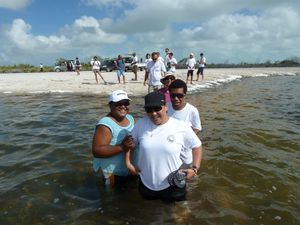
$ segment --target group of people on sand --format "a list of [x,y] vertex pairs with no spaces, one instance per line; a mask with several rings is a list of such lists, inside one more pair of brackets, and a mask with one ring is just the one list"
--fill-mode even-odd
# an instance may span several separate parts
[[[160,81],[161,77],[167,74],[176,74],[176,67],[178,63],[173,53],[167,47],[164,52],[166,53],[165,58],[161,57],[159,52],[147,53],[145,57],[145,65],[144,86],[148,85],[148,92],[152,91],[157,90],[157,86],[161,86]],[[193,74],[197,64],[198,63],[199,65],[197,72],[197,77],[196,81],[199,81],[200,74],[204,80],[204,68],[206,64],[206,59],[203,53],[200,54],[200,58],[197,63],[193,53],[190,53],[189,57],[186,62],[187,70],[186,83],[190,82],[191,85],[193,82]],[[121,55],[118,55],[117,59],[114,62],[117,73],[118,83],[121,83],[121,76],[123,84],[127,83],[126,82],[125,75],[125,63]],[[103,80],[104,84],[107,84],[100,72],[101,63],[96,56],[91,60],[92,69],[94,73],[96,82],[98,83],[98,76]],[[138,81],[138,73],[137,75],[138,68],[137,64],[138,62],[138,58],[135,53],[133,53],[131,63],[132,72],[134,73],[134,78],[130,79],[133,81]]]
[[114,186],[126,185],[129,180],[136,179],[138,183],[138,190],[143,198],[152,200],[157,199],[165,201],[181,201],[186,199],[187,190],[186,182],[194,178],[197,174],[200,167],[203,153],[202,144],[198,136],[197,136],[202,129],[200,117],[198,109],[186,101],[187,91],[187,85],[185,81],[178,79],[172,74],[168,74],[159,81],[165,85],[157,90],[158,85],[150,88],[148,93],[144,98],[144,107],[145,115],[141,118],[134,118],[129,112],[130,105],[132,101],[124,90],[115,90],[109,96],[108,101],[109,111],[107,115],[100,119],[96,125],[93,139],[92,150],[94,158],[93,163],[93,167],[95,171],[100,173],[105,185]]

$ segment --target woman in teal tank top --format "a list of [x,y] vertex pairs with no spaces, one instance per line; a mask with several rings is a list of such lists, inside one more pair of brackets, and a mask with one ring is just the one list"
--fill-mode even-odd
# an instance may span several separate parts
[[[121,90],[115,90],[109,97],[109,102],[110,112],[104,117],[100,119],[96,125],[93,141],[92,150],[94,157],[93,163],[93,167],[96,172],[102,171],[105,184],[113,185],[119,180],[123,180],[130,175],[130,174],[124,163],[124,153],[128,150],[126,146],[130,146],[131,143],[124,143],[124,138],[130,133],[134,126],[134,119],[129,113],[128,115],[130,102],[131,101],[128,97],[127,93]],[[127,140],[125,141],[129,142],[132,140]]]

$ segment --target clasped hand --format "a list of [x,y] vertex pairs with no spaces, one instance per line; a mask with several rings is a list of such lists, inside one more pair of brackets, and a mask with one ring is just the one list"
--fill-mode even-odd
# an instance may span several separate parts
[[132,136],[128,135],[129,136],[126,136],[122,142],[122,146],[124,151],[126,151],[126,152],[134,149],[135,148],[135,144],[133,139]]

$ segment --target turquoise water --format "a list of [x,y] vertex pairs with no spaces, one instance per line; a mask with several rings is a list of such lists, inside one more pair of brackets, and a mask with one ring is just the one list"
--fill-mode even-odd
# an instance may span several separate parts
[[[159,201],[146,201],[141,199],[134,180],[122,189],[110,189],[102,187],[99,177],[93,173],[91,163],[91,144],[94,126],[99,117],[105,116],[107,109],[106,98],[85,95],[55,94],[29,95],[18,96],[1,94],[0,103],[0,175],[0,224],[266,224],[300,224],[300,193],[299,189],[300,177],[300,91],[300,76],[272,76],[268,77],[245,78],[188,96],[188,101],[200,109],[204,130],[200,136],[205,149],[204,160],[198,177],[189,183],[188,201],[171,204],[165,204]],[[143,98],[133,98],[132,111],[137,118],[143,114],[142,110]]]

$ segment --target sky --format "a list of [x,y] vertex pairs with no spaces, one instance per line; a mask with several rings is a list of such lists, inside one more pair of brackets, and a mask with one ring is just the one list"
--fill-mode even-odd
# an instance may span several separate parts
[[77,57],[83,61],[89,61],[92,56],[96,55],[104,58],[109,57],[115,57],[119,54],[124,56],[135,51],[139,58],[143,58],[147,52],[159,51],[163,56],[166,46],[170,49],[178,61],[193,53],[199,59],[199,54],[203,51],[208,63],[259,63],[269,61],[273,62],[300,56],[300,0],[150,0],[61,0],[0,0],[0,65],[28,64],[37,65],[41,63],[45,65],[53,65],[58,58],[73,59]]

